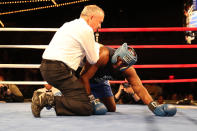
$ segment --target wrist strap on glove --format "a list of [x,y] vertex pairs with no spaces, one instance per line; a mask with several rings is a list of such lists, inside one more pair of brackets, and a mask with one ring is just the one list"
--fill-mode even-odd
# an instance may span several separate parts
[[152,101],[152,102],[148,104],[148,107],[153,113],[154,111],[158,105],[158,103],[154,101]]

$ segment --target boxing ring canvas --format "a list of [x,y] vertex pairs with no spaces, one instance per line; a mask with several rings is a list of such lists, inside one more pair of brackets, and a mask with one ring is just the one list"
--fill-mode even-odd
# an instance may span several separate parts
[[43,109],[41,113],[41,118],[34,118],[31,112],[31,102],[26,102],[24,103],[0,103],[0,130],[13,131],[73,131],[131,131],[133,130],[142,131],[197,131],[197,106],[177,106],[177,114],[173,117],[158,117],[152,114],[148,109],[146,105],[117,105],[117,112],[109,112],[105,115],[80,116],[56,116],[53,109],[49,110]]

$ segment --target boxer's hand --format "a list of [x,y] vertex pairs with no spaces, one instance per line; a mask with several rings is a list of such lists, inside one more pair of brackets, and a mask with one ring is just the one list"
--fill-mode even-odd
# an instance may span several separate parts
[[107,109],[104,104],[98,101],[98,99],[94,99],[96,98],[92,95],[87,96],[90,98],[90,102],[92,103],[93,107],[93,114],[96,115],[105,115],[108,110]]
[[151,111],[157,116],[174,116],[176,114],[177,110],[175,106],[170,104],[166,104],[158,105],[157,102],[153,102],[155,101],[151,102],[148,106]]

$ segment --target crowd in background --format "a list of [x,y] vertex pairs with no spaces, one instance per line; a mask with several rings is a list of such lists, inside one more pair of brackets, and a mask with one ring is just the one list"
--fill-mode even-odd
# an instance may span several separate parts
[[[162,84],[150,83],[148,84],[144,84],[144,85],[152,97],[154,99],[158,101],[158,103],[162,104],[167,103],[185,105],[197,105],[197,103],[193,101],[197,100],[196,99],[196,83],[188,83],[184,85],[183,82],[181,87],[176,86],[176,84],[181,85],[181,84],[176,83],[172,84]],[[121,84],[112,84],[114,96],[115,95],[119,94],[119,92],[123,92],[119,95],[121,98],[119,102],[117,103],[124,104],[143,104],[143,102],[134,96],[133,93],[128,93],[127,89],[125,89],[126,87],[123,89],[121,89]]]

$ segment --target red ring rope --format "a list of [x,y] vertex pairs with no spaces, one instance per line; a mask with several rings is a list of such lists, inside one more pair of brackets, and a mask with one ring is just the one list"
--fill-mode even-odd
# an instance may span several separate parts
[[197,28],[195,27],[157,27],[155,28],[102,28],[97,31],[102,32],[162,32],[177,31],[197,31]]
[[134,68],[196,68],[197,66],[197,64],[156,64],[152,65],[133,65]]
[[[143,84],[144,83],[173,83],[188,82],[197,82],[197,78],[192,78],[194,79],[180,79],[166,80],[141,80]],[[112,84],[120,83],[124,83],[128,81],[108,81]]]
[[[133,48],[152,48],[150,49],[155,48],[185,48],[183,49],[188,48],[197,48],[197,44],[193,44],[191,45],[129,45]],[[121,46],[119,45],[106,45],[104,46],[108,46],[112,48],[117,48]]]

